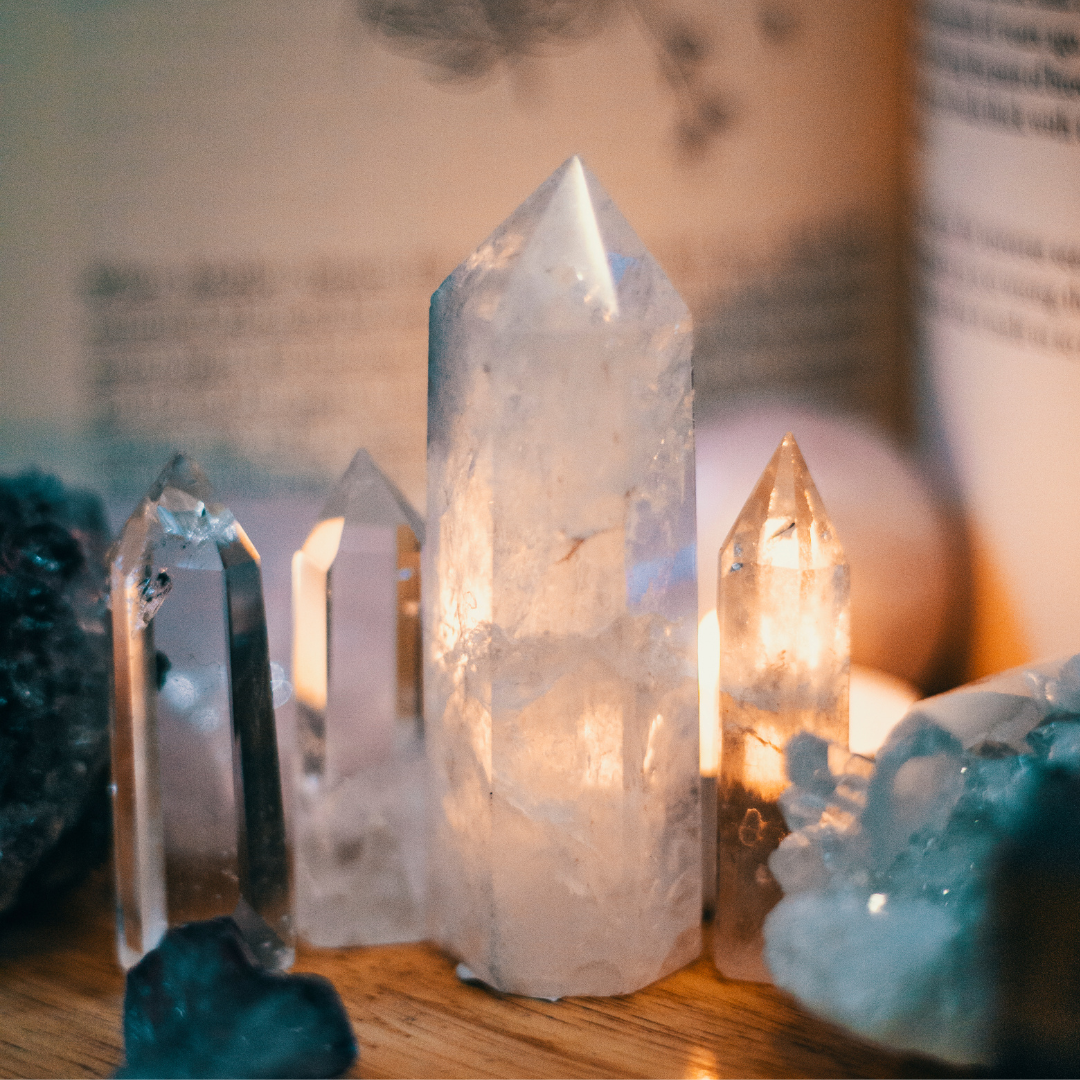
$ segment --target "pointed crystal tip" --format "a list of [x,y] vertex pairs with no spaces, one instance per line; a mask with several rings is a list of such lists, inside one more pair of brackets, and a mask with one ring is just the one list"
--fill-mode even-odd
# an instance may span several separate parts
[[149,501],[157,501],[166,488],[174,488],[185,492],[195,498],[205,502],[209,501],[213,494],[211,484],[202,469],[194,459],[178,451],[173,456],[162,470],[152,486],[148,494]]
[[162,529],[164,534],[177,536],[197,545],[207,541],[229,544],[240,538],[242,543],[257,560],[257,555],[228,508],[215,501],[212,485],[198,463],[179,451],[170,459],[126,522],[113,554],[125,565],[142,560],[146,543],[156,543]]
[[720,575],[754,564],[806,569],[846,565],[845,554],[793,434],[789,431],[781,441],[737,519],[721,550]]
[[521,320],[569,327],[567,320],[576,320],[577,327],[600,320],[648,317],[662,323],[675,322],[688,329],[689,319],[687,309],[623,215],[578,155],[573,155],[551,174],[447,279],[433,297],[436,313],[458,291],[472,299],[466,308],[485,323],[520,325]]
[[399,489],[382,471],[365,448],[360,448],[356,452],[349,466],[331,492],[320,519],[344,518],[346,523],[386,527],[406,525],[412,530],[418,542],[423,543],[424,527],[422,519]]
[[575,287],[582,292],[584,302],[596,305],[609,314],[618,313],[618,298],[597,214],[582,161],[575,154],[553,175],[554,189],[531,237],[524,248],[519,265],[519,272],[535,280],[547,275],[559,285]]

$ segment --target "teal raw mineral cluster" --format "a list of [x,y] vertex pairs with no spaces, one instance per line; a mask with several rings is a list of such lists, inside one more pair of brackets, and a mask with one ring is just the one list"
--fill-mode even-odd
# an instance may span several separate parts
[[765,923],[766,957],[775,981],[815,1011],[871,1039],[899,1049],[925,1052],[959,1063],[990,1063],[995,1053],[998,980],[1018,927],[1002,923],[1000,895],[1016,890],[1005,868],[1032,831],[1032,815],[1053,785],[1080,774],[1080,655],[1068,660],[1017,669],[919,703],[895,729],[873,762],[803,732],[786,749],[790,786],[779,800],[791,832],[770,859],[770,868],[785,892]]
[[125,1063],[115,1075],[120,1078],[271,1077],[315,1078],[339,1076],[356,1060],[359,1050],[345,1006],[330,981],[316,974],[285,975],[268,971],[251,955],[247,938],[232,918],[220,917],[175,927],[127,973],[124,1004]]

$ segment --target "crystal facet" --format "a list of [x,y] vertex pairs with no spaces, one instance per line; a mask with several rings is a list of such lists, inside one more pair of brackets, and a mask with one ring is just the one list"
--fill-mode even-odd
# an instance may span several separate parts
[[700,839],[696,678],[695,521],[689,314],[672,286],[591,174],[572,157],[442,284],[431,300],[428,527],[425,549],[428,749],[433,762],[432,933],[480,978],[501,990],[543,997],[631,992],[696,957],[700,944]]
[[113,742],[113,806],[119,960],[128,968],[155,946],[169,925],[231,913],[260,961],[272,969],[289,966],[293,957],[290,885],[260,567],[256,550],[229,510],[212,502],[209,483],[195,463],[177,454],[127,521],[111,556],[110,595],[114,667]]
[[720,630],[720,682],[721,761],[717,787],[718,875],[714,947],[716,964],[727,977],[769,981],[762,955],[762,922],[781,894],[766,862],[786,831],[778,800],[787,783],[783,750],[789,739],[802,730],[847,746],[848,739],[849,623],[849,576],[844,554],[792,434],[786,434],[720,550],[717,607]]
[[423,521],[363,449],[358,451],[293,564],[294,651],[293,664],[301,760],[296,799],[297,915],[299,933],[312,944],[327,947],[415,940],[424,936],[425,766],[420,715],[421,687],[419,551],[423,536]]

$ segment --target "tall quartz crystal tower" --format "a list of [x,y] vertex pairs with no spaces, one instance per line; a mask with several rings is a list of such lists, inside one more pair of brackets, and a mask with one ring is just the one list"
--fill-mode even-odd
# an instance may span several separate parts
[[320,519],[293,560],[293,678],[297,701],[301,766],[296,795],[297,922],[299,934],[316,946],[374,945],[424,937],[425,764],[421,728],[420,570],[421,518],[362,448],[333,492]]
[[850,646],[848,566],[842,549],[793,436],[788,433],[779,446],[719,552],[718,609],[720,632],[720,715],[722,742],[718,790],[718,879],[714,939],[715,960],[722,974],[734,978],[770,981],[762,956],[764,918],[782,894],[766,863],[786,831],[778,800],[787,785],[783,749],[790,737],[803,730],[847,747]]
[[155,946],[169,925],[231,913],[257,956],[270,969],[292,964],[291,896],[259,556],[230,511],[212,502],[210,485],[196,464],[179,454],[167,466],[126,523],[112,554],[110,595],[114,664],[112,745],[114,849],[117,884],[119,958],[126,968]]
[[503,991],[546,997],[627,993],[690,961],[698,954],[701,907],[696,647],[695,540],[690,318],[684,303],[595,179],[575,156],[562,166],[446,280],[432,298],[429,388],[428,525],[424,559],[428,750],[433,762],[432,933],[480,978]]

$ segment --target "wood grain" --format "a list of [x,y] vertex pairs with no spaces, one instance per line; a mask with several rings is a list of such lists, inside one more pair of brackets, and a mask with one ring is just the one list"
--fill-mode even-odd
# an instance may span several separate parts
[[[348,950],[300,949],[295,970],[318,972],[332,979],[344,999],[360,1042],[361,1056],[350,1077],[902,1077],[957,1075],[934,1061],[890,1054],[862,1043],[805,1014],[789,997],[770,987],[723,980],[705,958],[638,993],[620,998],[578,998],[552,1003],[503,995],[458,981],[452,959],[428,944]],[[107,875],[102,869],[56,906],[0,930],[0,1077],[104,1077],[122,1061],[121,1013],[124,981],[113,954],[111,895]]]

